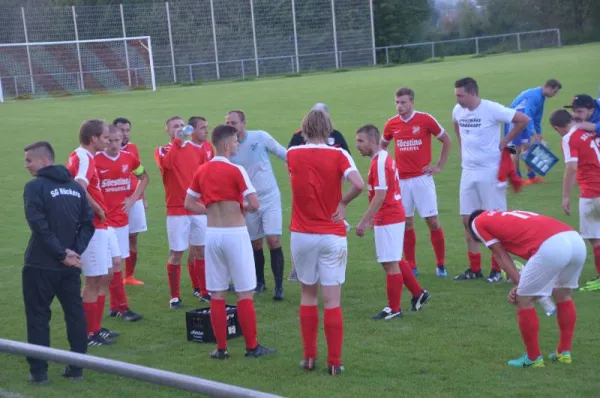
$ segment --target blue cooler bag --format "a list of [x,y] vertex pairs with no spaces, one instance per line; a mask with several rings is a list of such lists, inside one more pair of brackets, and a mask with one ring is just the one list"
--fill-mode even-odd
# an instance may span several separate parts
[[526,152],[524,152],[521,158],[529,167],[539,175],[544,176],[552,169],[559,160],[550,150],[548,147],[538,143],[534,143]]

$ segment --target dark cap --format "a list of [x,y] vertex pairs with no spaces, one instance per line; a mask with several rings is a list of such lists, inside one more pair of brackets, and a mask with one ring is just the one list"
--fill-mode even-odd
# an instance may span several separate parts
[[595,107],[595,101],[591,96],[584,94],[579,94],[581,95],[576,95],[573,99],[571,105],[565,105],[564,108],[584,108],[591,109]]

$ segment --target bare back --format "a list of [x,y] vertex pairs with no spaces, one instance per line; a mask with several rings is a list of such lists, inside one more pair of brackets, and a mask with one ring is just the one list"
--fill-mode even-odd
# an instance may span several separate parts
[[221,202],[217,202],[210,204],[207,208],[207,227],[213,227],[222,228],[244,226],[246,225],[244,216],[240,208],[240,204],[236,201],[223,201]]

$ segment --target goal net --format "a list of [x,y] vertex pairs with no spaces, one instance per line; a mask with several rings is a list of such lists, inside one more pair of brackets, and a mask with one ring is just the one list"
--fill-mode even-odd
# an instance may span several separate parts
[[139,89],[156,89],[151,40],[149,36],[140,37],[51,42],[0,44],[0,102],[8,99],[19,98],[60,96],[94,92]]

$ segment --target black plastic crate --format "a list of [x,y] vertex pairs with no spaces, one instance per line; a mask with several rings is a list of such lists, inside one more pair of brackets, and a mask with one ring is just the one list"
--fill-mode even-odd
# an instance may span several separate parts
[[[212,327],[210,316],[210,307],[209,307],[187,311],[186,314],[187,340],[190,341],[204,343],[216,343],[216,339]],[[242,331],[238,321],[237,306],[226,305],[227,321],[227,338],[228,340],[242,335]]]

